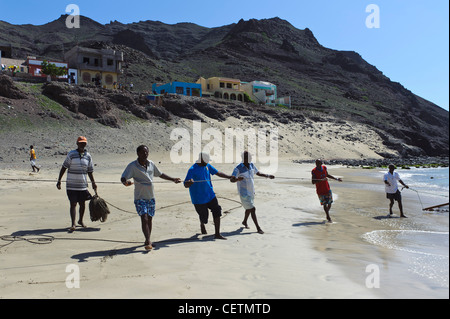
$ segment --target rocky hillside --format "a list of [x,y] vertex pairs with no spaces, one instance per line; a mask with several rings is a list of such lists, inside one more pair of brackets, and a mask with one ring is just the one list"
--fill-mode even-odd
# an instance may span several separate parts
[[[53,82],[42,84],[15,82],[8,76],[0,75],[0,137],[3,141],[0,145],[0,163],[15,165],[19,157],[24,164],[29,144],[39,145],[40,158],[54,160],[66,154],[74,145],[74,139],[79,135],[89,136],[90,144],[97,154],[133,154],[136,145],[144,143],[149,145],[153,154],[157,153],[167,157],[175,142],[170,139],[174,128],[183,128],[193,133],[193,120],[201,122],[204,129],[211,127],[224,133],[228,129],[257,131],[261,129],[266,131],[266,137],[277,140],[279,157],[293,160],[308,161],[317,157],[336,160],[350,165],[359,164],[372,165],[399,158],[402,164],[412,156],[415,163],[420,156],[420,163],[429,162],[424,151],[418,147],[402,143],[400,148],[385,135],[367,125],[312,111],[253,105],[249,103],[172,95],[165,96],[160,105],[151,104],[144,94],[137,92],[124,92],[84,86],[72,86],[66,83]],[[278,132],[277,136],[267,135],[271,129],[276,127]],[[203,140],[204,145],[210,140]],[[439,159],[442,164],[446,159]]]
[[[288,22],[278,18],[259,20],[251,20],[216,28],[207,28],[188,23],[169,25],[160,22],[148,21],[126,24],[115,21],[104,25],[82,16],[80,29],[66,29],[65,24],[66,15],[43,26],[13,25],[0,21],[0,43],[12,43],[13,56],[17,58],[32,55],[62,59],[63,53],[77,44],[92,47],[109,47],[124,51],[126,63],[122,82],[133,82],[139,91],[148,91],[152,83],[174,81],[196,81],[198,77],[223,76],[237,78],[243,81],[262,80],[277,84],[279,96],[291,96],[294,109],[289,116],[283,116],[276,119],[283,121],[304,117],[319,120],[325,118],[365,125],[379,135],[384,145],[401,156],[449,156],[449,117],[448,112],[404,88],[401,84],[393,82],[374,66],[364,61],[358,53],[349,51],[338,51],[323,47],[309,29],[301,30],[295,28]],[[90,99],[85,88],[69,88],[67,92],[57,87],[51,86],[43,89],[44,94],[70,110],[94,118],[105,125],[120,126],[121,118],[110,108],[110,101],[122,101],[114,104],[121,110],[128,108],[129,112],[144,118],[152,115],[142,103],[145,99],[134,96],[132,102],[126,94],[119,96],[115,93],[99,91]],[[202,108],[201,104],[207,105],[222,117],[239,112],[230,106],[221,108],[217,102],[193,102],[192,108]],[[186,111],[192,104],[178,109],[167,105],[156,116],[167,119],[177,113],[195,114]],[[264,117],[264,111],[254,108],[250,110]],[[78,98],[68,99],[68,95]]]

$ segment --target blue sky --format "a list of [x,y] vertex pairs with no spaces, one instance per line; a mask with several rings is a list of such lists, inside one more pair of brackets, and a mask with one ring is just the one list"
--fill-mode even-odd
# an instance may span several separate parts
[[[116,20],[127,23],[150,20],[173,24],[180,22],[190,22],[207,27],[216,27],[238,22],[241,18],[247,20],[253,18],[260,19],[276,17],[286,20],[299,29],[309,28],[323,46],[338,50],[350,50],[358,52],[368,62],[374,65],[393,81],[398,82],[414,93],[449,111],[449,0],[320,0],[316,1],[306,0],[226,0],[222,1],[178,0],[155,1],[151,0],[106,1],[102,0],[14,0],[0,0],[0,20],[15,24],[31,24],[40,25],[54,20],[66,12],[66,6],[72,3],[78,5],[81,14],[103,24]],[[373,3],[379,7],[380,28],[368,28],[365,21],[372,12],[366,12],[366,7]]]

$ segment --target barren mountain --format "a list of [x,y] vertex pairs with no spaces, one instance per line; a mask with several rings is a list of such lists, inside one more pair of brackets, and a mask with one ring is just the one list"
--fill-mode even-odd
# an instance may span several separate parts
[[[274,120],[286,121],[300,116],[319,121],[332,119],[336,122],[345,121],[364,125],[378,134],[384,146],[402,156],[449,156],[449,115],[447,111],[407,90],[399,83],[393,82],[374,66],[365,61],[356,51],[339,51],[323,47],[309,29],[299,30],[286,21],[278,18],[244,21],[216,28],[208,28],[189,23],[170,25],[153,21],[143,21],[126,25],[116,21],[103,25],[81,16],[80,29],[69,29],[64,26],[67,15],[42,26],[26,25],[14,25],[0,21],[0,43],[11,44],[13,58],[24,58],[29,55],[58,59],[62,59],[65,52],[77,44],[92,47],[109,47],[124,51],[125,69],[122,81],[133,82],[137,90],[150,91],[151,83],[177,80],[194,82],[200,77],[220,76],[237,78],[243,81],[259,80],[272,82],[278,86],[278,96],[291,96],[293,109],[285,111],[291,114]],[[48,88],[45,94],[73,112],[80,112],[79,103],[89,103],[81,97],[75,102],[65,102]],[[116,93],[101,91],[95,99],[99,105]],[[120,125],[120,118],[108,115],[103,121],[105,125]],[[173,115],[175,109],[165,110]],[[211,108],[218,107],[211,101]],[[99,114],[84,114],[95,117]],[[160,113],[162,117],[170,115]]]

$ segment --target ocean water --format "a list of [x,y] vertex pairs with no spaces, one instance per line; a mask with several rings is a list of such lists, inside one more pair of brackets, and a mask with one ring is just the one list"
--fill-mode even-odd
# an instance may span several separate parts
[[[449,289],[449,205],[434,211],[425,211],[424,208],[449,202],[449,168],[412,168],[408,170],[402,169],[396,170],[402,180],[411,188],[402,190],[402,201],[407,219],[398,219],[398,207],[396,203],[393,208],[394,218],[383,218],[386,229],[375,230],[364,234],[363,238],[368,242],[397,252],[404,263],[411,276],[424,280],[430,289]],[[381,179],[385,171],[376,172]],[[385,208],[383,213],[387,212]]]
[[420,196],[427,197],[431,197],[437,201],[440,197],[443,201],[441,203],[448,202],[449,196],[449,168],[410,168],[412,169],[396,171],[400,174],[401,179],[411,188],[416,191]]

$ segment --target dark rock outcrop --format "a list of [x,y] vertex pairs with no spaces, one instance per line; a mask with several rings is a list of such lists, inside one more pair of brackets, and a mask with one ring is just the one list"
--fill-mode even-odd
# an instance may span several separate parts
[[27,98],[27,94],[26,94],[19,89],[14,85],[14,81],[8,76],[4,75],[0,75],[0,96],[13,99],[23,99]]

